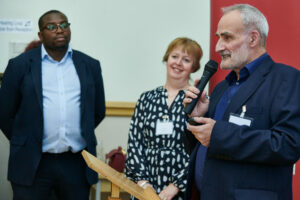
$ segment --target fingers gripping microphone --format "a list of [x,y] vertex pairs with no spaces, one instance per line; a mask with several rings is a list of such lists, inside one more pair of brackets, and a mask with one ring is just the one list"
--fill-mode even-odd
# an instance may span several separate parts
[[213,74],[217,71],[218,65],[218,63],[213,60],[211,60],[206,63],[203,74],[199,82],[196,87],[198,88],[200,92],[197,97],[197,98],[194,99],[193,98],[191,103],[187,104],[186,105],[184,109],[185,113],[188,114],[192,113],[192,112],[198,101],[201,96],[202,93],[207,83]]

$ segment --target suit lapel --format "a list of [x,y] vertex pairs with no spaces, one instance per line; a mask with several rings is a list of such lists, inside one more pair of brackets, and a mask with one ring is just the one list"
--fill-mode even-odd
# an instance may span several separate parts
[[241,87],[233,97],[224,114],[223,117],[227,118],[231,112],[237,113],[240,109],[245,103],[248,99],[250,97],[254,94],[256,90],[262,83],[265,79],[265,77],[269,72],[271,70],[271,66],[274,62],[272,61],[270,57],[267,57],[258,67],[254,72],[249,78]]
[[41,48],[39,48],[36,52],[30,59],[31,65],[31,69],[32,79],[34,83],[36,93],[38,101],[39,107],[40,105],[41,110],[43,110],[42,101],[42,82],[41,65],[42,67],[41,60]]
[[82,116],[84,112],[84,106],[82,106],[86,104],[84,102],[85,100],[85,96],[87,88],[87,83],[86,66],[84,61],[80,59],[80,57],[77,52],[73,50],[73,54],[72,58],[74,63],[75,68],[79,78],[81,90],[81,100],[80,98],[81,106],[80,104],[81,116]]

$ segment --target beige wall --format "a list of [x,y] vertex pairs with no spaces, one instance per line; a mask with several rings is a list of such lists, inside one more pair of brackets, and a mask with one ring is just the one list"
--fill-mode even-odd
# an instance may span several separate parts
[[[71,30],[72,34],[71,43],[72,48],[80,50],[101,61],[106,95],[106,101],[112,101],[135,102],[142,92],[164,84],[166,78],[164,65],[162,59],[168,45],[174,38],[184,36],[192,38],[200,43],[203,48],[204,55],[201,62],[202,66],[209,60],[209,53],[210,15],[210,0],[204,0],[118,0],[53,0],[49,1],[45,0],[0,0],[0,20],[15,20],[22,19],[31,20],[33,25],[33,31],[28,33],[9,33],[0,32],[0,72],[4,71],[9,59],[13,43],[25,44],[37,38],[38,27],[37,25],[39,17],[45,12],[51,9],[56,9],[60,10],[66,14],[71,24]],[[197,72],[193,77],[200,77],[201,72]]]
[[128,131],[129,131],[130,117],[106,117],[103,121],[96,129],[96,133],[98,143],[97,150],[98,157],[102,160],[105,160],[105,155],[113,149],[115,149],[119,146],[126,150],[127,149]]

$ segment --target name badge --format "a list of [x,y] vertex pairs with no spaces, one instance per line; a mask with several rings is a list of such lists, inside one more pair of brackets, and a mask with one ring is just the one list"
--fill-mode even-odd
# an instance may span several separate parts
[[156,126],[156,135],[169,135],[173,133],[173,130],[174,126],[172,121],[162,121],[158,120]]
[[240,117],[239,115],[233,114],[231,113],[229,118],[229,122],[242,126],[243,125],[250,126],[252,121],[250,118]]
[[249,126],[250,127],[253,120],[252,118],[245,117],[246,108],[245,104],[242,108],[242,113],[239,115],[231,113],[229,118],[229,122],[242,126],[243,125]]

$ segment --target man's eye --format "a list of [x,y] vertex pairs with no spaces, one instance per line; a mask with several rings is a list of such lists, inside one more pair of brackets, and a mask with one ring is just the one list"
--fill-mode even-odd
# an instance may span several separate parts
[[48,26],[47,24],[47,29],[50,30],[54,30],[56,27],[57,26],[53,24],[49,24]]
[[231,39],[231,37],[229,36],[224,36],[224,39],[227,40]]
[[62,22],[64,23],[60,24],[60,27],[63,29],[68,28],[69,24],[66,22]]

